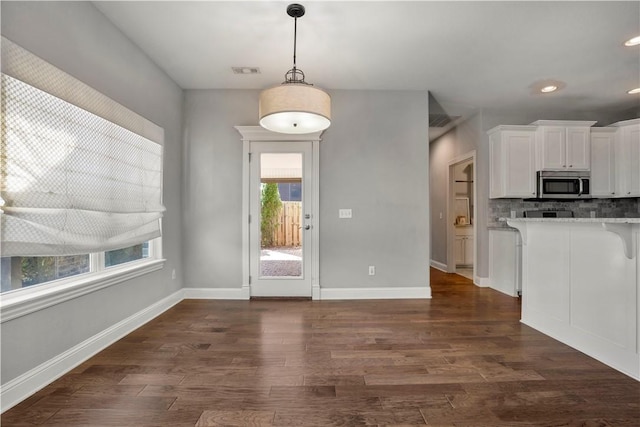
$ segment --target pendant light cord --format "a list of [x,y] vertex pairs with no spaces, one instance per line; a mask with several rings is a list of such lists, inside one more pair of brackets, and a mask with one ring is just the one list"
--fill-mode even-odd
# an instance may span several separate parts
[[294,43],[293,62],[293,70],[296,70],[296,56],[297,36],[297,17],[295,17],[294,20]]
[[293,56],[293,68],[288,71],[285,75],[285,80],[282,84],[288,84],[292,83],[297,84],[304,84],[311,85],[305,81],[305,76],[303,71],[297,68],[297,19],[304,15],[304,6],[297,4],[291,4],[287,9],[288,15],[294,18],[294,33]]

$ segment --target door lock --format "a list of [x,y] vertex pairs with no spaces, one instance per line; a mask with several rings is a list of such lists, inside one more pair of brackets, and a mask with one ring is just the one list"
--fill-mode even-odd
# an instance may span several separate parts
[[306,230],[310,230],[312,228],[311,225],[305,225],[304,229]]

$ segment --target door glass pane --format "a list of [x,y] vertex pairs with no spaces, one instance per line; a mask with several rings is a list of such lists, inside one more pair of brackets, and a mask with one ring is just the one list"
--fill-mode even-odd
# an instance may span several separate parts
[[302,246],[303,231],[302,214],[302,153],[262,153],[260,158],[261,174],[261,225],[260,230],[261,236],[260,277],[301,277],[303,253]]

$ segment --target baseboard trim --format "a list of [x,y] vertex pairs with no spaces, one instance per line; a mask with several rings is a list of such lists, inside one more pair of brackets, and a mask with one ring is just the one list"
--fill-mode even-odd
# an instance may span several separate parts
[[179,290],[171,295],[121,321],[64,352],[3,385],[0,392],[1,412],[4,412],[35,393],[107,347],[148,322],[183,300],[183,291]]
[[490,287],[490,281],[489,277],[485,277],[475,276],[474,279],[474,284],[479,287]]
[[362,299],[431,299],[431,291],[430,287],[397,287],[353,288],[324,288],[320,287],[320,300],[339,300]]
[[436,269],[446,273],[448,269],[447,265],[443,263],[431,259],[430,262],[430,266]]
[[240,288],[183,288],[183,299],[208,299],[231,300],[246,300],[250,299],[250,287],[244,287]]

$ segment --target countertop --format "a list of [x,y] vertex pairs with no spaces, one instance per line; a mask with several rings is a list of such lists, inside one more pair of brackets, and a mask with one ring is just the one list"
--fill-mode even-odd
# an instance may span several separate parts
[[507,222],[535,222],[558,223],[619,223],[640,224],[640,218],[503,218],[498,219],[501,221]]

